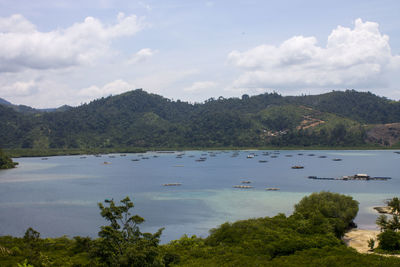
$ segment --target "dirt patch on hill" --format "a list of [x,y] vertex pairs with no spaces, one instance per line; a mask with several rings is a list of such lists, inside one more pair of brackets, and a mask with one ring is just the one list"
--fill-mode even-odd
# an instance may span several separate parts
[[376,125],[372,128],[367,131],[367,134],[366,141],[372,143],[378,143],[385,146],[391,146],[399,142],[400,142],[400,123],[392,123],[388,124],[384,124]]

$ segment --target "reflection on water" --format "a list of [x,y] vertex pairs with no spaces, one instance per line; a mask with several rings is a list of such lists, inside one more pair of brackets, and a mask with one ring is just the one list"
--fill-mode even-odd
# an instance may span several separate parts
[[[78,156],[49,157],[46,161],[36,158],[22,158],[17,160],[20,164],[17,169],[0,171],[0,233],[21,236],[28,227],[36,228],[44,236],[79,235],[96,237],[100,225],[107,223],[100,217],[97,204],[107,198],[121,199],[129,195],[136,205],[133,214],[138,214],[146,219],[141,230],[153,232],[162,227],[166,227],[162,236],[163,242],[178,238],[183,234],[207,236],[208,230],[224,222],[263,216],[273,216],[279,213],[291,214],[294,206],[301,198],[313,192],[330,191],[352,195],[360,204],[360,210],[355,222],[362,228],[374,228],[377,215],[371,207],[383,204],[384,200],[397,195],[400,190],[400,179],[397,165],[400,159],[399,155],[389,151],[282,151],[274,153],[273,151],[248,151],[228,152],[185,151],[180,157],[176,157],[178,153],[167,154],[163,153],[129,154],[125,156],[116,155],[99,157],[89,156],[83,159]],[[323,181],[307,179],[309,175],[324,177],[337,177],[365,172],[373,176],[389,176],[393,178],[388,181]],[[244,181],[250,181],[251,189],[232,188],[239,185]],[[181,186],[170,187],[161,186],[170,183],[182,183]],[[292,170],[293,165],[302,165],[304,169]],[[281,189],[277,191],[265,191],[272,187]],[[255,153],[254,158],[246,158],[249,153]],[[204,156],[205,161],[195,161]],[[332,161],[339,157],[343,161]]]

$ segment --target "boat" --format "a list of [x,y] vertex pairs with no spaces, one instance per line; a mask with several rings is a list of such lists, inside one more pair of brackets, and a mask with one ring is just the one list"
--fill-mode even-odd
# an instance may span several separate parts
[[305,167],[303,166],[296,165],[291,167],[293,169],[302,169]]
[[167,184],[163,184],[163,186],[179,186],[183,184],[181,183],[165,183]]
[[331,160],[335,161],[342,161],[342,159],[338,158],[335,158]]
[[248,154],[250,155],[247,155],[248,160],[249,159],[254,158],[254,155],[252,154]]
[[232,187],[237,188],[248,189],[253,188],[253,186],[243,185],[236,185]]
[[281,189],[279,188],[265,188],[265,190],[270,191],[277,191]]
[[327,158],[327,156],[320,156],[317,158]]
[[269,161],[266,160],[259,160],[260,163],[265,163]]
[[48,158],[43,158],[40,160],[48,160]]
[[105,162],[102,164],[106,165],[111,163],[104,161]]
[[285,157],[292,157],[292,155],[288,154],[290,155],[285,155]]
[[252,182],[247,180],[245,181],[240,182],[243,184],[250,184]]
[[308,156],[315,156],[315,154],[308,154]]

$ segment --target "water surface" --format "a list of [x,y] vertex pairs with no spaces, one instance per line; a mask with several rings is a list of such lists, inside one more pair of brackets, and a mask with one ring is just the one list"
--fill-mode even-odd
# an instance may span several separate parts
[[[382,205],[384,200],[400,194],[400,174],[399,170],[400,156],[392,151],[279,151],[240,151],[235,158],[233,151],[223,151],[210,153],[206,151],[188,151],[184,152],[114,155],[90,156],[64,156],[50,157],[46,160],[39,158],[18,158],[19,165],[16,169],[0,171],[0,235],[9,235],[21,236],[29,226],[37,230],[44,236],[79,235],[96,237],[100,226],[106,223],[99,214],[97,203],[109,197],[117,201],[129,195],[136,205],[132,212],[145,218],[146,222],[141,226],[142,230],[154,232],[161,227],[165,227],[162,237],[163,242],[179,238],[182,234],[206,236],[209,230],[226,221],[232,221],[254,217],[273,216],[279,213],[291,214],[294,204],[310,192],[329,191],[352,195],[361,205],[356,221],[360,228],[374,229],[377,215],[371,207]],[[357,173],[366,173],[372,176],[388,176],[393,178],[388,181],[323,181],[307,179],[309,175],[324,177],[339,177]],[[242,189],[232,188],[245,180],[249,180],[253,189]],[[181,186],[162,186],[167,183],[181,183]],[[269,187],[278,187],[280,191],[265,191]],[[290,169],[295,165],[303,165],[304,169]],[[251,152],[257,154],[253,159],[246,159]],[[208,158],[203,162],[196,162],[201,157]],[[184,154],[181,158],[177,158],[177,154]],[[332,161],[339,157],[343,161]],[[259,160],[268,160],[261,164]]]

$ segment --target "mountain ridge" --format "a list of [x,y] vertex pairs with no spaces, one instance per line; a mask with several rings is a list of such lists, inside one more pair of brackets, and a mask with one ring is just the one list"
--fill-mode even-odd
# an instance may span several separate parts
[[[331,92],[319,95],[301,96],[282,96],[276,93],[267,93],[254,96],[244,95],[240,98],[212,98],[202,103],[191,104],[179,100],[175,101],[137,89],[122,94],[94,100],[89,103],[55,112],[38,112],[30,113],[22,112],[0,104],[0,147],[9,148],[50,149],[74,149],[139,147],[143,148],[158,147],[232,147],[297,146],[301,147],[314,146],[354,146],[373,145],[396,146],[399,142],[400,131],[396,129],[388,131],[380,130],[368,135],[376,123],[382,125],[400,122],[400,102],[391,100],[369,93],[359,92],[352,90]],[[379,133],[385,133],[382,138],[389,138],[390,142],[380,138]]]

